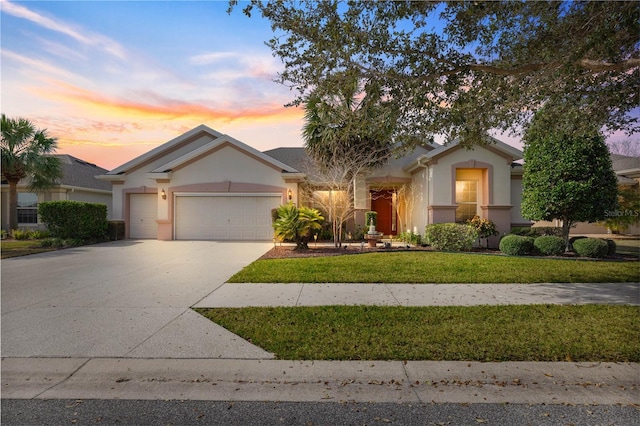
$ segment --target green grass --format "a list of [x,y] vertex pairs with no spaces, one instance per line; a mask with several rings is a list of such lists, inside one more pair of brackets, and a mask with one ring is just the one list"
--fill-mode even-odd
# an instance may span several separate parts
[[629,255],[634,256],[640,258],[640,239],[630,240],[632,239],[620,239],[615,241],[617,245],[617,250],[615,251],[619,254]]
[[625,306],[591,305],[572,306],[564,305],[507,306],[435,307],[327,306],[321,307],[226,308],[220,309],[196,309],[199,313],[255,344],[275,354],[278,359],[297,360],[453,360],[476,361],[583,361],[640,362],[640,312],[637,307]]
[[463,253],[451,253],[421,251],[417,252],[374,253],[324,257],[257,260],[230,278],[228,282],[313,283],[331,282],[336,283],[482,283],[595,282],[635,282],[640,280],[640,266],[639,262],[605,261],[593,261],[569,259],[551,259]]
[[1,258],[3,259],[7,258],[27,255],[56,250],[52,247],[41,247],[41,240],[2,240],[0,243]]

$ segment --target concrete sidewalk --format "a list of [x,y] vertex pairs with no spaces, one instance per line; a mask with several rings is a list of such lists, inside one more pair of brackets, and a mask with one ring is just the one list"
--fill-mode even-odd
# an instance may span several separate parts
[[198,302],[194,307],[213,308],[222,307],[275,306],[369,305],[396,306],[462,306],[485,305],[539,304],[605,304],[640,305],[640,283],[546,284],[353,284],[236,284],[226,283]]

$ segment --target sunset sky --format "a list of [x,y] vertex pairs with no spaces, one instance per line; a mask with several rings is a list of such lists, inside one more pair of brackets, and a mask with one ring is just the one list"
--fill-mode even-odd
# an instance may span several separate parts
[[[112,169],[200,124],[205,124],[261,150],[284,146],[301,146],[302,109],[283,108],[293,96],[289,89],[272,81],[282,66],[263,43],[273,35],[269,23],[255,14],[250,20],[237,9],[231,16],[226,13],[228,2],[128,1],[1,1],[1,111],[9,117],[25,117],[58,139],[58,153],[70,154],[108,169]],[[516,139],[502,138],[505,142],[521,147]]]

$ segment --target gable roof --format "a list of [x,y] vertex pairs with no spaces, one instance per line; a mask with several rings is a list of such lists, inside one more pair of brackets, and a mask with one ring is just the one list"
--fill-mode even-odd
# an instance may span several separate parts
[[[228,135],[223,134],[203,124],[139,156],[103,175],[99,178],[109,181],[113,181],[117,177],[131,172],[145,165],[168,156],[167,161],[156,166],[147,172],[155,174],[168,173],[195,160],[204,155],[225,145],[230,145],[243,152],[285,173],[297,173],[295,169],[271,157]],[[181,155],[169,156],[179,148],[195,143],[194,148]],[[213,139],[209,141],[203,140],[195,144],[202,136],[209,136]]]
[[208,135],[216,139],[224,135],[205,125],[200,125],[155,148],[106,173],[106,175],[117,175],[124,174],[146,163],[162,157],[172,151],[177,147],[192,140],[202,135]]
[[[451,151],[460,149],[459,141],[457,138],[456,140],[441,146],[418,157],[408,163],[405,167],[405,171],[412,171],[424,164],[426,162],[436,160],[441,157],[446,155]],[[477,145],[480,147],[494,152],[506,158],[510,158],[513,161],[523,159],[523,153],[522,151],[490,136],[488,137],[492,141],[486,145]]]
[[[62,178],[57,182],[55,186],[91,189],[94,190],[111,192],[112,188],[110,183],[99,180],[95,176],[103,174],[108,170],[91,163],[67,154],[55,154],[51,156],[59,158],[62,174]],[[26,179],[22,179],[18,184],[20,186],[25,186],[29,184]],[[3,180],[2,185],[8,183]]]
[[54,155],[60,159],[63,176],[58,185],[93,189],[111,191],[111,185],[107,182],[96,179],[96,175],[104,174],[107,170],[96,165],[77,158],[70,155]]
[[220,137],[171,161],[153,169],[150,173],[167,173],[200,157],[225,145],[229,145],[234,147],[239,150],[244,152],[257,159],[284,173],[296,173],[297,170],[284,163],[277,160],[270,156],[265,154],[246,144],[227,135],[221,135]]

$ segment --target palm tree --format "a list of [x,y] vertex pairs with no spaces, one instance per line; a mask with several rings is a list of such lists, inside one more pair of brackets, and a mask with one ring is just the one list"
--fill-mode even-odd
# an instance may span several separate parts
[[39,191],[53,186],[62,175],[59,159],[49,155],[56,151],[57,143],[55,138],[48,137],[45,130],[36,129],[30,121],[23,118],[11,119],[2,114],[1,119],[1,159],[2,175],[9,185],[9,230],[17,229],[18,225],[17,210],[17,184],[22,179],[27,178],[29,183],[29,189],[33,191]]
[[292,203],[279,206],[277,210],[278,216],[273,225],[276,236],[283,240],[293,240],[296,244],[296,249],[307,249],[309,241],[313,231],[321,230],[324,219],[320,212],[315,209],[304,207],[297,207]]

